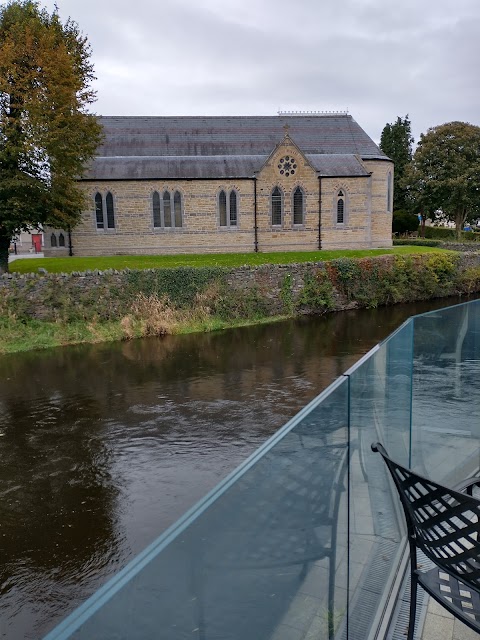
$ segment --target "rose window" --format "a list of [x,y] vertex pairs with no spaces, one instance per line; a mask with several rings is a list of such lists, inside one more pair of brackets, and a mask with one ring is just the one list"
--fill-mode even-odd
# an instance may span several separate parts
[[295,159],[290,156],[285,156],[280,159],[278,164],[278,168],[281,175],[285,175],[287,177],[291,175],[294,175],[297,168],[297,164]]

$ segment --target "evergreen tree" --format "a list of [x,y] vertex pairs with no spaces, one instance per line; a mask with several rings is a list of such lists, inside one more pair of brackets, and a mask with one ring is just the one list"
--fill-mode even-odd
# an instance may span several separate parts
[[32,0],[15,0],[0,8],[0,273],[8,269],[8,249],[12,236],[20,231],[38,227],[48,222],[62,228],[69,228],[78,221],[83,205],[83,196],[76,180],[95,152],[101,137],[101,128],[95,116],[87,112],[87,107],[95,101],[95,94],[90,85],[94,78],[90,46],[76,24],[69,18],[63,25],[56,9],[51,15]]
[[404,119],[397,117],[396,123],[391,124],[387,122],[381,134],[380,147],[385,154],[393,160],[395,164],[394,173],[394,186],[393,211],[408,209],[408,205],[407,190],[404,183],[406,169],[412,159],[412,146],[414,142],[411,132],[411,123],[407,114]]

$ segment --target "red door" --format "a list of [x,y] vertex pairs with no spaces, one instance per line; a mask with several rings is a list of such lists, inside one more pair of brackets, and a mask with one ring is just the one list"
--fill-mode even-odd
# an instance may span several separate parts
[[40,253],[42,249],[42,239],[41,234],[32,234],[32,244],[35,250],[35,253]]

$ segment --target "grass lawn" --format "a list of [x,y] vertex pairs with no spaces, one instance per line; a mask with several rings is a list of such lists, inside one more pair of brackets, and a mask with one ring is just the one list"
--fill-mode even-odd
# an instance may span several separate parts
[[248,265],[300,263],[310,261],[325,261],[345,257],[368,257],[388,254],[403,255],[443,251],[435,247],[415,246],[399,246],[389,249],[345,250],[298,252],[244,253],[212,254],[188,254],[144,256],[127,255],[123,256],[73,257],[26,259],[19,259],[12,262],[9,268],[11,272],[24,273],[36,272],[39,266],[53,273],[68,273],[74,271],[121,269],[173,268],[183,266],[199,267],[212,266],[234,267]]

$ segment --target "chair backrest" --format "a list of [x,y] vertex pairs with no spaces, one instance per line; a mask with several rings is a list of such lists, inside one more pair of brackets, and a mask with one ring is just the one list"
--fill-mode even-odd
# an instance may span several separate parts
[[392,460],[380,443],[373,443],[372,450],[381,454],[390,472],[398,490],[407,521],[410,543],[421,549],[436,565],[476,590],[480,590],[480,541],[478,537],[480,530],[480,501],[474,497],[448,488],[419,475]]

